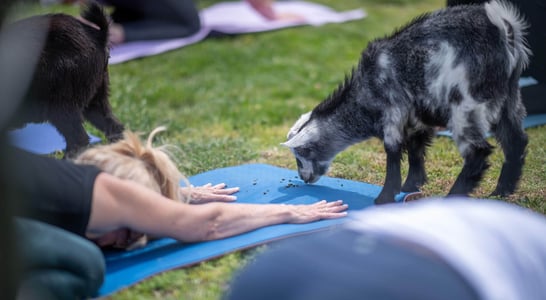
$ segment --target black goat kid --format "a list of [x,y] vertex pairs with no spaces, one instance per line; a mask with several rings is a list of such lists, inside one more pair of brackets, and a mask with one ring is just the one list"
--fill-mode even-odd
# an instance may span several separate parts
[[[21,45],[34,45],[42,48],[27,95],[15,117],[12,125],[19,126],[28,122],[51,122],[64,137],[66,141],[66,149],[65,156],[71,156],[89,144],[89,138],[83,126],[84,118],[104,133],[107,138],[112,141],[122,137],[123,126],[112,113],[108,99],[109,87],[108,64],[109,55],[108,34],[109,22],[100,5],[91,2],[82,12],[82,21],[65,14],[51,14],[32,17],[15,22],[7,27],[7,34],[18,35],[11,40],[22,41]],[[45,34],[37,34],[46,30]]]
[[[384,186],[375,203],[379,204],[393,202],[396,193],[417,191],[427,180],[424,165],[426,147],[431,143],[437,126],[446,127],[452,131],[453,137],[464,160],[464,165],[449,194],[470,194],[479,183],[488,166],[487,159],[493,148],[486,140],[487,132],[492,131],[503,150],[505,159],[496,188],[492,195],[506,196],[514,192],[521,174],[528,140],[521,124],[526,113],[521,101],[518,81],[521,73],[528,63],[530,52],[524,39],[525,24],[514,7],[500,1],[492,1],[486,4],[451,7],[421,16],[391,36],[371,42],[363,53],[357,68],[334,93],[310,112],[303,115],[289,131],[286,146],[290,147],[296,158],[299,175],[305,182],[313,183],[326,173],[335,155],[349,146],[371,137],[383,139],[387,156],[386,177]],[[410,171],[402,187],[400,166],[402,155],[407,150]]]

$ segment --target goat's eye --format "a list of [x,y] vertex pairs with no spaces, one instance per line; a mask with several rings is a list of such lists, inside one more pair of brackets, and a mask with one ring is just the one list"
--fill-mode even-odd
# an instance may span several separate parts
[[296,159],[296,161],[298,168],[303,168],[303,165],[300,159]]

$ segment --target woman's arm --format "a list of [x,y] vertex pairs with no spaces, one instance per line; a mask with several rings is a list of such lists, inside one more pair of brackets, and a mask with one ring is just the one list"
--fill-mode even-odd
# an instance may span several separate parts
[[91,216],[88,226],[88,237],[96,237],[121,228],[128,228],[132,230],[156,236],[169,237],[182,241],[190,242],[219,239],[242,233],[273,224],[290,223],[306,223],[324,219],[330,219],[346,216],[347,205],[340,200],[332,202],[320,201],[310,205],[214,203],[208,203],[200,205],[191,205],[172,201],[151,190],[133,182],[122,180],[102,172],[97,178],[94,187]]

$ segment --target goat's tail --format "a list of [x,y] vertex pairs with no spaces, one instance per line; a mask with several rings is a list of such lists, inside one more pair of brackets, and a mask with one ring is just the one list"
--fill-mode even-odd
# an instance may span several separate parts
[[89,3],[84,8],[81,14],[82,18],[98,26],[98,30],[95,28],[88,26],[84,26],[90,34],[92,36],[102,45],[106,46],[108,42],[109,32],[109,20],[103,9],[101,5],[93,1],[89,1]]
[[485,4],[484,8],[489,19],[494,25],[498,27],[505,37],[509,61],[508,71],[510,73],[517,71],[521,72],[529,63],[529,56],[531,55],[531,51],[528,46],[525,36],[528,25],[517,9],[513,5],[501,0],[494,0]]

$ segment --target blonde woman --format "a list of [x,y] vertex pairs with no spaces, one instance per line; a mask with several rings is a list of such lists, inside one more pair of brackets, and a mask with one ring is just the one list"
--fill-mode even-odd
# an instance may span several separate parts
[[[171,158],[166,146],[154,147],[152,143],[156,134],[165,130],[165,127],[158,127],[151,132],[145,144],[143,144],[137,134],[129,131],[124,132],[124,139],[116,143],[89,148],[74,159],[75,164],[93,165],[105,172],[119,178],[136,182],[174,201],[195,204],[216,201],[230,202],[237,199],[232,194],[238,191],[237,187],[229,188],[223,183],[215,185],[209,184],[199,187],[191,186],[180,172]],[[146,245],[148,239],[146,235],[123,228],[96,239],[96,242],[101,246],[110,245],[114,247],[132,249]],[[185,187],[179,186],[182,181],[186,183]]]
[[[223,203],[237,199],[232,195],[238,191],[238,187],[226,188],[225,184],[180,188],[180,181],[185,180],[163,147],[152,147],[153,136],[165,128],[158,128],[151,133],[145,145],[142,145],[139,139],[134,133],[126,132],[124,139],[116,143],[92,148],[84,152],[74,161],[78,164],[92,164],[104,172],[98,174],[94,183],[89,216],[85,235],[102,246],[129,247],[144,234],[161,237],[170,237],[181,241],[190,242],[220,239],[270,225],[284,223],[306,223],[323,219],[345,217],[347,206],[341,201],[328,202],[323,200],[311,205],[257,204],[247,204]],[[198,202],[202,205],[191,205]]]

